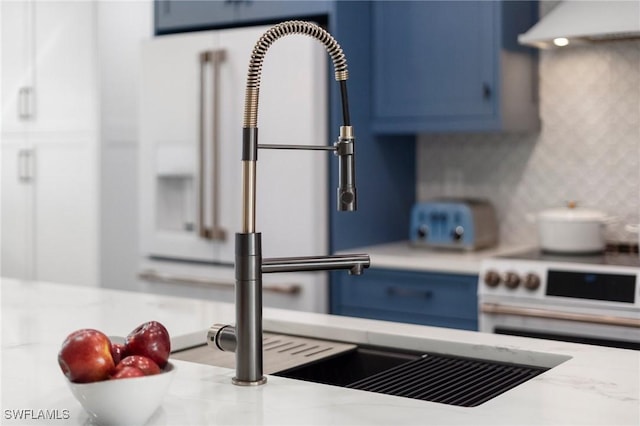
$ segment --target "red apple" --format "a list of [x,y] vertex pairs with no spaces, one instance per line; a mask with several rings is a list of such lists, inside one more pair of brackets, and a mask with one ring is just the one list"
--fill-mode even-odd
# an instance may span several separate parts
[[70,334],[63,343],[58,355],[58,360],[60,367],[65,375],[70,381],[80,383],[85,383],[103,380],[107,379],[115,366],[111,352],[111,343],[108,337],[100,331],[92,329],[80,329]]
[[114,362],[116,366],[119,364],[122,359],[126,357],[125,346],[124,344],[115,343],[111,343],[111,352]]
[[161,370],[160,367],[154,361],[149,358],[144,356],[134,355],[130,355],[121,360],[121,361],[116,367],[116,371],[123,368],[128,367],[135,367],[139,369],[146,375],[160,374]]
[[171,344],[169,334],[166,328],[160,323],[156,321],[150,321],[142,324],[135,329],[126,337],[125,344],[125,350],[127,355],[138,355],[147,357],[154,361],[161,369],[165,367],[169,357]]
[[124,366],[121,368],[116,368],[115,372],[110,376],[110,379],[123,379],[128,378],[141,377],[145,376],[145,373],[137,367],[129,366]]

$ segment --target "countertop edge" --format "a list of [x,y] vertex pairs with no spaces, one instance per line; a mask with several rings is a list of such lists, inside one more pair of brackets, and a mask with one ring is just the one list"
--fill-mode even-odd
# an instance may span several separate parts
[[378,268],[422,272],[436,272],[457,274],[474,275],[480,274],[482,260],[494,257],[508,255],[529,250],[536,246],[532,244],[501,244],[494,247],[473,251],[466,251],[450,249],[440,249],[416,246],[407,240],[382,244],[358,247],[346,250],[341,250],[336,254],[360,253],[369,254],[371,261],[371,268]]

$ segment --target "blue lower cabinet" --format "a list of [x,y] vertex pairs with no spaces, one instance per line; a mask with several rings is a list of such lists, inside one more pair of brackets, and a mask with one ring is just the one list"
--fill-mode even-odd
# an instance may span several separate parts
[[353,276],[342,273],[334,273],[331,291],[331,309],[334,314],[445,327],[472,330],[478,330],[477,275],[467,275],[415,272],[380,269],[373,268],[366,271],[363,275]]

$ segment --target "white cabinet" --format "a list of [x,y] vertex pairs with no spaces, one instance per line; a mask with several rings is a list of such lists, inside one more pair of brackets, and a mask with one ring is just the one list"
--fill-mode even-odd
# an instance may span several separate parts
[[97,285],[98,264],[97,195],[95,189],[97,185],[95,144],[89,141],[50,136],[45,139],[31,140],[29,145],[21,142],[3,140],[1,148],[2,162],[2,192],[1,272],[3,276],[16,278],[89,285]]
[[2,59],[2,125],[1,129],[2,169],[2,240],[1,275],[9,277],[91,285],[97,285],[98,261],[98,181],[97,68],[95,46],[95,2],[21,1],[1,3]]
[[33,181],[35,207],[34,212],[34,238],[35,258],[34,269],[38,280],[79,284],[96,285],[98,280],[98,255],[97,246],[99,237],[97,224],[98,214],[97,208],[98,204],[96,165],[97,164],[96,145],[90,141],[81,139],[58,138],[34,143],[35,174]]
[[21,2],[0,2],[1,16],[1,29],[2,35],[1,39],[2,69],[0,75],[2,86],[2,134],[9,132],[20,132],[24,131],[28,122],[28,115],[29,107],[28,103],[31,99],[29,92],[33,86],[34,77],[31,66],[33,62],[31,53],[33,33],[31,21],[33,14],[33,6],[31,2],[25,1]]
[[91,131],[96,128],[96,62],[94,28],[94,2],[32,1],[13,2],[2,2],[2,125],[2,133],[64,131],[68,132]]
[[23,141],[11,141],[3,140],[1,147],[1,203],[2,210],[0,227],[1,243],[0,271],[3,276],[25,279],[33,279],[32,237],[33,209],[33,195],[32,184],[30,180],[33,157],[33,152]]

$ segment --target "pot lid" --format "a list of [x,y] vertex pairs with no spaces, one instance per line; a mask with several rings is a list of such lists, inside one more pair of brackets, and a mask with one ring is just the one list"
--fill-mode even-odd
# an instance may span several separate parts
[[576,202],[569,202],[566,208],[562,208],[552,209],[541,211],[538,216],[542,219],[560,221],[603,221],[606,219],[607,215],[601,211],[576,207]]

